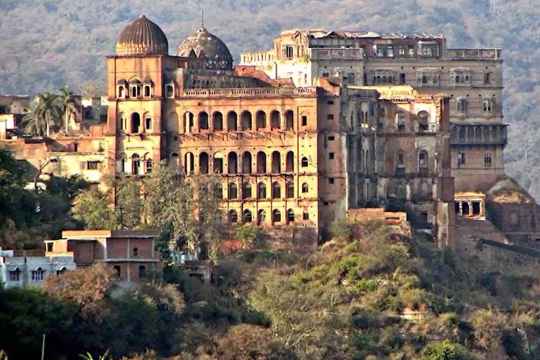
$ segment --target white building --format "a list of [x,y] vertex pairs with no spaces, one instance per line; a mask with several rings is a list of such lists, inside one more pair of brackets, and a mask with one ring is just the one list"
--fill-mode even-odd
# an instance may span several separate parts
[[76,265],[72,255],[53,257],[19,256],[15,256],[14,251],[4,250],[0,249],[0,285],[6,288],[23,287],[28,287],[33,286],[40,287],[45,279],[50,276],[57,276],[66,271],[76,270]]

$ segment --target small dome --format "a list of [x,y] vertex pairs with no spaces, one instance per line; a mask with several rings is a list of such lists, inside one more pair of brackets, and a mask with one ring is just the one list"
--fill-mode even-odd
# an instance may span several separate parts
[[116,45],[116,54],[119,55],[159,55],[168,55],[168,41],[164,33],[159,26],[148,19],[143,15],[126,26],[121,32]]
[[210,69],[225,70],[232,70],[233,58],[228,48],[223,41],[216,36],[212,34],[205,28],[201,27],[189,36],[177,47],[177,56],[188,57],[193,51],[197,57],[205,56],[206,61],[206,67]]

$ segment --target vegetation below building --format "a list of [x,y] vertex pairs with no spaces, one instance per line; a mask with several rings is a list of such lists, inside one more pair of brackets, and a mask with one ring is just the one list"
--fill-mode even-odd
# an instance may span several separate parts
[[431,241],[420,236],[409,238],[380,223],[350,226],[354,231],[344,231],[336,224],[334,239],[309,256],[300,256],[284,251],[274,251],[259,243],[232,255],[222,256],[216,269],[215,284],[203,284],[173,268],[166,268],[162,282],[155,279],[137,288],[126,291],[115,286],[109,273],[101,267],[73,272],[49,281],[42,292],[33,290],[0,290],[0,345],[11,358],[35,358],[39,354],[42,334],[47,333],[47,358],[75,358],[78,353],[103,354],[108,350],[111,358],[152,359],[351,359],[534,359],[539,357],[540,333],[539,280],[534,269],[509,269],[504,273],[494,273],[478,259],[457,259],[452,252],[436,250]]

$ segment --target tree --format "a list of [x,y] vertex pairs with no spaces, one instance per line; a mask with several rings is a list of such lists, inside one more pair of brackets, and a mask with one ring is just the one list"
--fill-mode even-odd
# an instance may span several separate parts
[[123,177],[116,180],[114,186],[116,190],[116,206],[115,210],[117,223],[119,228],[134,229],[140,227],[143,217],[143,207],[141,183],[135,177]]
[[63,109],[59,101],[58,95],[49,92],[45,92],[36,96],[32,102],[30,112],[23,117],[23,124],[24,130],[29,133],[36,136],[49,136],[51,129],[59,127],[61,118],[62,118]]
[[58,99],[61,103],[64,120],[64,130],[66,134],[69,133],[69,120],[71,115],[79,112],[80,111],[78,107],[72,92],[71,92],[67,86],[60,89]]
[[110,206],[110,199],[108,195],[103,193],[96,189],[91,189],[82,192],[76,196],[72,210],[72,213],[75,219],[83,223],[85,228],[94,230],[101,229],[114,229],[116,226],[116,222],[114,210]]

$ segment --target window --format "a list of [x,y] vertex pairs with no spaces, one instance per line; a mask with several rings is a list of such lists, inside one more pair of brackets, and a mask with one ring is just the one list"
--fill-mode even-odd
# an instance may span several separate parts
[[303,219],[304,221],[308,221],[309,219],[309,213],[307,212],[303,212]]
[[263,182],[259,182],[257,186],[257,198],[260,199],[265,199],[267,195],[266,194],[266,186]]
[[396,114],[396,127],[398,131],[403,131],[406,129],[406,125],[405,114],[403,111],[398,111]]
[[189,152],[185,154],[184,159],[184,172],[186,175],[190,175],[194,173],[194,154],[190,152]]
[[236,153],[232,152],[228,154],[228,174],[236,174],[238,170],[237,155]]
[[215,153],[213,157],[213,170],[215,174],[222,174],[223,172],[223,166],[224,162],[223,155],[219,153]]
[[46,243],[47,252],[52,252],[53,250],[53,243],[51,242],[47,242],[49,243]]
[[21,280],[20,279],[21,272],[17,267],[15,270],[9,271],[9,280],[13,282],[17,282]]
[[252,157],[250,152],[247,151],[243,153],[242,158],[242,173],[245,174],[251,174],[252,172]]
[[173,84],[170,84],[166,85],[166,97],[169,98],[174,98],[175,96],[174,86]]
[[303,115],[301,118],[302,126],[307,126],[308,119],[307,116]]
[[[292,110],[288,110],[285,114],[286,124],[286,130],[292,130],[294,125],[294,113]],[[306,118],[306,122],[307,124],[307,120]]]
[[208,114],[205,112],[201,112],[198,117],[199,125],[199,129],[204,130],[210,129],[209,128],[209,123],[208,118],[209,120]]
[[44,280],[45,272],[43,269],[39,268],[33,271],[32,272],[32,281],[37,282],[42,281]]
[[303,183],[302,186],[302,193],[308,193],[309,191],[309,185],[307,183]]
[[327,103],[329,105],[333,105],[334,103],[334,101],[332,100],[328,100]]
[[308,159],[307,157],[303,157],[301,160],[301,166],[304,167],[308,167],[309,164]]
[[329,180],[328,181],[330,185],[333,185],[335,182],[335,178],[331,177],[327,179]]
[[264,223],[265,219],[265,211],[262,209],[260,209],[257,214],[257,225],[260,225]]
[[294,184],[292,181],[288,181],[286,184],[286,198],[291,199],[289,198],[294,198]]
[[275,209],[272,213],[272,221],[273,223],[277,223],[281,222],[281,214],[279,210]]
[[134,247],[132,250],[132,255],[133,257],[137,257],[139,256],[139,252],[137,247]]
[[288,45],[287,44],[284,48],[284,56],[288,59],[292,59],[294,56],[294,48],[292,46]]
[[145,130],[147,130],[147,131],[152,129],[152,120],[150,115],[146,115],[145,118]]
[[287,212],[287,222],[290,223],[295,221],[295,215],[293,209],[288,209]]
[[458,98],[457,103],[457,111],[466,115],[468,107],[468,102],[466,98]]
[[230,131],[236,131],[238,127],[237,124],[237,120],[238,116],[237,116],[236,112],[232,111],[227,114],[227,130]]
[[199,156],[199,173],[202,174],[208,174],[209,172],[209,156],[206,152],[202,152]]
[[236,211],[234,210],[230,210],[228,214],[228,218],[229,222],[233,224],[238,222],[238,216]]
[[151,97],[151,86],[149,85],[144,85],[144,97]]
[[492,154],[488,152],[484,154],[484,167],[487,168],[491,168],[492,166]]
[[90,170],[98,170],[100,162],[98,161],[87,161],[86,166],[87,169]]
[[121,267],[119,265],[115,265],[113,268],[115,277],[118,278],[122,277],[121,276]]
[[330,152],[329,155],[329,159],[331,160],[335,159],[335,153],[334,152]]
[[251,223],[252,221],[253,220],[251,211],[246,209],[246,210],[243,211],[242,219],[243,223]]
[[458,168],[459,168],[465,165],[466,161],[465,153],[464,152],[460,152],[459,154],[458,152],[457,164]]
[[406,82],[406,74],[404,73],[400,73],[400,84],[405,84]]
[[328,136],[327,140],[328,138],[328,141],[334,141],[335,140],[335,136]]
[[213,124],[213,129],[216,131],[222,131],[223,129],[223,116],[221,112],[215,112],[214,111],[212,120]]
[[491,99],[484,99],[482,103],[483,105],[483,112],[486,113],[492,113],[494,110],[494,101]]
[[484,75],[484,84],[487,85],[491,84],[491,74],[490,72],[486,72]]
[[280,184],[277,182],[273,182],[272,185],[272,197],[273,199],[277,199],[281,198],[281,191]]
[[141,175],[141,165],[140,156],[137,154],[133,154],[132,157],[132,175]]
[[418,128],[419,132],[425,132],[429,130],[429,120],[430,116],[428,112],[426,111],[420,111],[417,116],[418,120]]
[[274,111],[271,112],[271,129],[280,129],[281,127],[281,115],[279,111],[274,110]]
[[286,156],[286,172],[294,172],[294,153],[291,151],[289,151]]
[[428,171],[429,163],[429,156],[426,150],[421,150],[418,155],[418,161],[419,173],[422,175],[427,175]]
[[151,174],[153,169],[153,163],[152,159],[147,159],[145,162],[146,174]]
[[328,120],[334,120],[334,114],[328,114],[327,117]]
[[234,183],[230,183],[228,187],[228,198],[229,200],[233,200],[238,198],[238,189],[236,184]]
[[266,113],[263,111],[257,111],[256,116],[256,129],[262,129],[266,128]]
[[251,130],[252,128],[252,115],[250,112],[246,111],[244,111],[241,115],[241,130],[245,131],[246,130]]
[[273,174],[277,174],[281,173],[281,163],[280,154],[278,151],[274,151],[272,154],[272,172]]
[[250,183],[247,182],[242,184],[242,199],[248,199],[252,197],[252,188]]
[[134,134],[139,133],[141,130],[141,119],[139,114],[137,113],[133,113],[131,116],[131,133]]
[[143,279],[146,278],[146,266],[142,265],[140,265],[138,269],[139,271],[139,279]]

